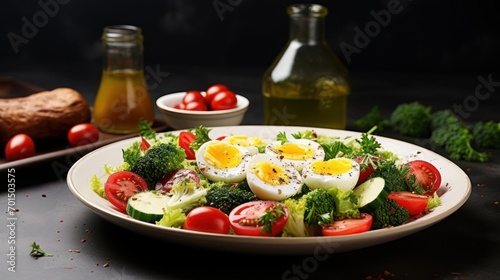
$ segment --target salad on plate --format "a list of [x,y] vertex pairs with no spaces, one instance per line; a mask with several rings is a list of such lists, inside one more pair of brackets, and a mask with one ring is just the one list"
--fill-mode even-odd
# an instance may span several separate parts
[[118,211],[128,214],[131,218],[159,226],[210,233],[252,236],[295,237],[348,235],[403,225],[428,213],[442,204],[437,192],[441,184],[441,173],[432,163],[421,159],[404,159],[380,144],[372,134],[376,127],[358,137],[318,134],[312,129],[305,129],[296,133],[279,132],[267,139],[254,135],[210,135],[211,129],[201,126],[182,131],[157,133],[141,121],[140,139],[121,151],[122,163],[116,166],[104,165],[104,176],[93,175],[90,181],[92,190],[112,205]]

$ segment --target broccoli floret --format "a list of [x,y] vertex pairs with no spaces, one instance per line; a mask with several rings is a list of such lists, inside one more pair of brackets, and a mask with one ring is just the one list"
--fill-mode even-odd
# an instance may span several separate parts
[[442,126],[436,127],[432,132],[430,138],[431,141],[440,146],[445,146],[452,136],[459,134],[462,131],[463,127],[458,123],[450,123],[450,124]]
[[312,226],[317,226],[331,223],[334,217],[336,206],[336,199],[334,195],[326,190],[322,189],[316,189],[304,195],[301,199],[305,199],[306,201],[304,217],[304,221],[308,224]]
[[169,210],[163,209],[164,214],[162,218],[158,221],[155,223],[158,225],[168,227],[178,228],[182,228],[185,221],[187,217],[181,210],[177,208],[178,209]]
[[283,229],[282,237],[300,237],[315,236],[315,227],[313,227],[304,222],[304,216],[306,204],[306,199],[294,199],[290,198],[283,201],[283,204],[288,208],[289,212],[289,217],[285,226]]
[[183,149],[173,143],[161,143],[150,147],[143,156],[138,159],[135,165],[131,166],[131,171],[134,172],[143,178],[147,183],[149,189],[154,190],[157,182],[163,175],[175,170],[182,168],[186,155]]
[[486,122],[480,122],[476,123],[472,129],[473,140],[475,145],[480,148],[487,148],[500,149],[500,124],[493,121],[488,121]]
[[451,125],[460,124],[461,122],[457,115],[454,114],[451,110],[447,109],[438,111],[432,113],[431,128],[434,129],[441,127],[445,127],[449,125]]
[[377,160],[377,166],[375,172],[370,175],[369,178],[380,177],[384,178],[386,187],[392,191],[407,191],[406,177],[409,171],[409,166],[405,165],[399,166],[395,164],[395,161],[389,160]]
[[[441,110],[443,111],[438,111],[433,114],[433,123],[432,125],[433,129],[430,138],[432,142],[442,147],[444,147],[445,151],[449,153],[449,157],[453,160],[463,160],[477,162],[484,162],[488,160],[488,155],[475,149],[471,144],[475,142],[473,132],[465,125],[461,121],[454,113],[449,110]],[[500,128],[499,130],[498,141],[500,141]],[[477,126],[478,131],[481,129]]]
[[358,209],[358,196],[355,195],[352,190],[343,190],[339,188],[332,188],[327,190],[334,195],[336,200],[336,205],[334,217],[335,220],[339,220],[349,218],[360,218],[360,213]]
[[400,206],[394,200],[390,199],[386,199],[381,206],[376,209],[372,214],[373,218],[371,229],[378,229],[402,225],[408,221],[410,217],[409,213],[407,209]]
[[209,188],[206,195],[206,201],[205,205],[214,207],[218,208],[225,213],[228,214],[237,206],[250,201],[254,201],[258,200],[257,196],[251,191],[247,184],[246,180],[236,184],[231,184],[215,185]]
[[198,187],[196,181],[189,179],[185,179],[185,180],[177,182],[167,194],[170,198],[163,209],[163,218],[156,222],[157,225],[168,227],[182,228],[189,212],[196,207],[203,205],[207,202],[205,198],[207,191],[204,187]]
[[432,119],[431,112],[431,107],[425,106],[417,102],[412,102],[398,105],[391,115],[389,121],[391,128],[403,135],[418,137],[426,137],[430,135],[431,131],[431,123]]
[[476,162],[484,162],[488,161],[488,155],[484,152],[480,152],[475,149],[471,144],[473,140],[473,136],[467,128],[462,128],[459,132],[451,136],[446,143],[444,147],[447,152],[449,153],[449,157],[453,160],[462,160]]
[[128,164],[130,166],[134,166],[137,162],[139,158],[143,155],[140,148],[140,141],[135,141],[137,142],[132,143],[132,145],[122,151],[122,156],[124,160],[124,162]]
[[172,211],[170,210],[180,209],[183,213],[187,213],[194,208],[200,206],[205,205],[206,199],[207,189],[205,188],[199,187],[195,181],[190,179],[186,179],[175,184],[167,195],[171,196],[165,207],[166,211]]
[[378,127],[378,131],[381,132],[385,130],[385,129],[389,127],[389,120],[383,117],[377,105],[371,108],[371,109],[366,115],[359,119],[354,122],[354,127],[359,131],[367,131],[371,129],[372,127],[376,126]]

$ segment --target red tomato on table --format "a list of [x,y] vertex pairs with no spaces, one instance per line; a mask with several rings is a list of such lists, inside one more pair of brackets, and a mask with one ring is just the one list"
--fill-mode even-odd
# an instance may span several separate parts
[[29,135],[25,134],[17,134],[10,139],[7,143],[5,147],[5,156],[7,161],[12,161],[21,159],[31,157],[35,155],[35,145],[33,139]]
[[72,147],[84,145],[96,142],[99,138],[99,131],[97,127],[92,124],[88,123],[82,123],[74,126],[69,130],[67,135],[68,141]]
[[114,173],[109,176],[106,182],[104,187],[105,195],[109,202],[121,211],[126,213],[126,208],[128,200],[131,196],[138,192],[144,191],[148,189],[147,184],[143,178],[137,174],[133,172],[127,171],[120,171]]

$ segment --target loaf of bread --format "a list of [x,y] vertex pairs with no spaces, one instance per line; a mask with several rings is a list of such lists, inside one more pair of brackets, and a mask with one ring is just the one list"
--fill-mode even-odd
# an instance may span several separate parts
[[90,122],[91,118],[90,108],[86,100],[80,93],[73,89],[69,88],[57,88],[53,90],[35,93],[25,97],[0,99],[0,143],[6,143],[13,136],[20,133],[24,133],[30,136],[35,140],[40,139],[66,137],[69,130],[72,126],[81,123]]

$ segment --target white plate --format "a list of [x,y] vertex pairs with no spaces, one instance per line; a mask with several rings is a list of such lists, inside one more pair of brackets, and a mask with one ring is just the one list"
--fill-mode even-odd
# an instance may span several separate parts
[[[442,174],[442,184],[438,191],[442,200],[442,205],[438,207],[432,212],[412,222],[396,227],[370,231],[354,235],[327,237],[293,237],[288,238],[274,237],[255,237],[204,233],[164,227],[136,220],[116,210],[110,203],[93,192],[90,187],[90,179],[95,174],[105,179],[103,167],[105,163],[114,166],[122,163],[121,151],[140,139],[134,138],[121,141],[100,148],[86,155],[76,162],[69,171],[67,181],[70,190],[76,197],[93,211],[105,219],[117,225],[144,235],[168,241],[202,248],[247,253],[272,254],[318,254],[318,251],[332,253],[337,253],[359,249],[391,241],[414,233],[424,229],[440,221],[453,213],[465,203],[471,192],[471,183],[469,178],[457,165],[445,158],[431,151],[409,143],[382,137],[376,137],[383,147],[409,159],[424,159],[434,164]],[[337,135],[341,137],[350,136],[359,137],[361,133],[339,130],[299,127],[253,126],[232,126],[228,127],[213,127],[210,135],[214,138],[223,135],[245,134],[257,136],[267,139],[273,138],[280,132],[294,133],[308,129],[312,129],[321,134]]]

